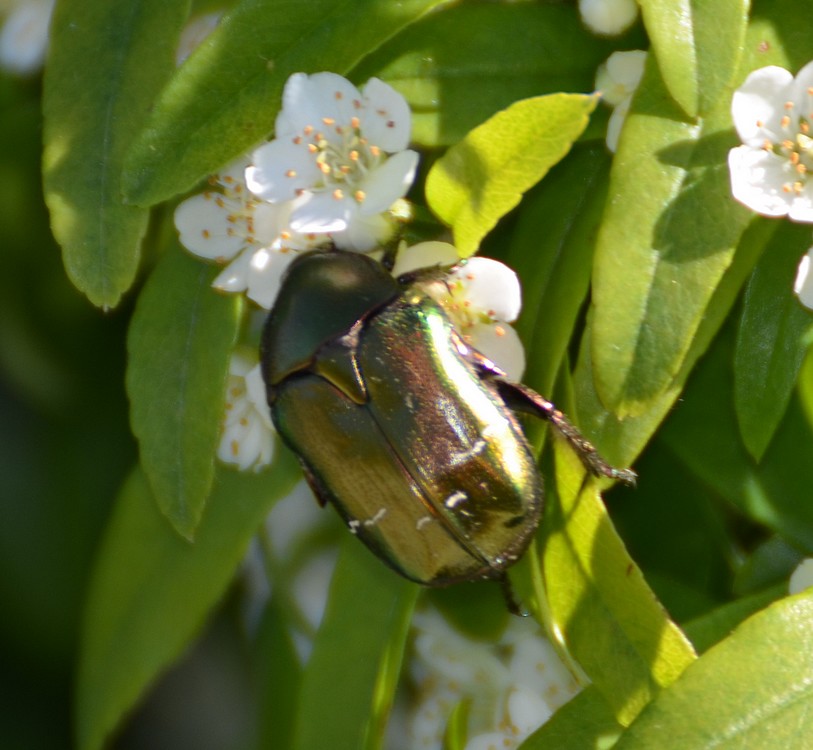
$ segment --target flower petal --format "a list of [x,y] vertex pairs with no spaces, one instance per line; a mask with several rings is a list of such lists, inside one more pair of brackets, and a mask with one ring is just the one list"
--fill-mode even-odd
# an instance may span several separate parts
[[349,220],[346,228],[342,231],[333,233],[332,238],[336,247],[343,250],[367,253],[382,245],[391,238],[395,230],[393,221],[385,214],[375,214],[371,216],[363,216],[357,212],[349,215]]
[[180,234],[180,243],[196,255],[206,259],[224,261],[232,258],[247,245],[246,239],[231,232],[232,224],[228,219],[233,209],[232,205],[216,192],[207,192],[193,196],[179,204],[174,215],[174,223]]
[[280,288],[282,276],[290,263],[297,255],[292,251],[282,252],[264,248],[254,253],[250,260],[247,285],[247,296],[263,308],[270,310],[273,306]]
[[326,121],[333,121],[340,126],[348,126],[352,117],[357,113],[362,97],[357,88],[345,78],[332,72],[321,72],[309,76],[303,73],[297,73],[290,76],[284,88],[282,108],[277,118],[275,133],[276,137],[301,134],[310,127],[322,132],[328,141],[338,143],[342,138]]
[[394,202],[405,195],[414,180],[419,157],[416,151],[406,150],[393,155],[366,177],[362,187],[365,197],[359,208],[362,214],[369,215],[387,210]]
[[517,317],[521,309],[521,290],[519,280],[515,272],[504,264],[494,259],[482,257],[471,257],[452,271],[451,276],[460,280],[466,287],[465,295],[471,306],[483,311],[491,317],[502,321],[513,322]]
[[758,213],[768,216],[782,216],[787,214],[792,200],[792,194],[784,191],[783,186],[787,181],[784,161],[763,149],[756,149],[749,146],[741,146],[730,150],[728,159],[731,181],[731,187],[734,198]]
[[785,113],[784,105],[791,93],[793,77],[789,71],[777,66],[768,66],[752,72],[734,93],[732,100],[732,115],[735,127],[743,143],[759,149],[766,139],[773,140],[781,140],[783,136],[780,122]]
[[268,403],[268,399],[265,382],[262,375],[261,366],[258,362],[245,376],[246,391],[248,399],[268,429],[273,429],[273,424]]
[[813,272],[813,248],[810,248],[800,261],[798,267],[793,289],[802,304],[809,309],[813,309]]
[[260,198],[273,202],[293,200],[301,190],[311,188],[322,176],[315,160],[308,150],[306,143],[295,143],[290,135],[274,140],[259,147],[252,153],[252,165],[245,169],[245,181],[250,191]]
[[351,214],[358,210],[356,202],[352,197],[346,196],[338,198],[326,191],[316,193],[307,193],[299,198],[295,203],[291,216],[291,229],[296,232],[304,234],[315,233],[315,234],[344,231],[350,222]]
[[239,292],[243,291],[247,288],[250,270],[250,265],[253,253],[252,251],[248,250],[238,255],[215,279],[212,283],[213,287],[222,291],[233,292]]
[[404,248],[399,251],[392,274],[396,278],[413,271],[434,266],[451,266],[459,261],[459,256],[455,247],[449,243],[437,241],[427,241]]
[[362,90],[364,109],[361,118],[361,128],[365,137],[369,142],[390,153],[404,150],[408,146],[411,132],[411,111],[404,97],[392,87],[377,78],[371,78]]
[[478,323],[467,330],[467,339],[470,339],[471,345],[501,369],[509,380],[520,381],[524,372],[526,362],[524,348],[515,329],[506,323],[495,322],[491,323]]

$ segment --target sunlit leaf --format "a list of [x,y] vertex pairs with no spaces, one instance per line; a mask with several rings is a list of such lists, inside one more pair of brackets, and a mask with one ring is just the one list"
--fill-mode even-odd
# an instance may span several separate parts
[[615,720],[614,715],[608,703],[595,686],[589,686],[563,706],[547,721],[519,746],[519,750],[603,750],[611,747],[623,729]]
[[735,145],[727,102],[721,102],[714,112],[697,123],[687,120],[672,103],[653,62],[649,60],[624,130],[612,170],[608,207],[598,240],[594,273],[593,300],[596,313],[592,340],[595,384],[602,403],[620,418],[645,414],[667,390],[672,388],[702,324],[717,287],[730,264],[741,235],[752,215],[731,199],[726,155],[729,147]]
[[494,227],[498,220],[518,204],[524,192],[541,179],[568,151],[584,129],[597,100],[594,96],[567,94],[554,94],[519,101],[497,114],[472,131],[434,164],[426,180],[426,196],[431,209],[453,229],[455,245],[464,257],[476,251],[483,237]]
[[714,748],[784,748],[791,750],[807,748],[813,727],[813,713],[809,710],[813,695],[813,630],[809,627],[813,612],[813,594],[784,599],[746,621],[729,637],[711,649],[686,670],[681,678],[651,703],[614,747],[618,750],[650,750],[657,747],[667,747],[671,750],[710,750]]
[[750,0],[644,0],[640,2],[646,28],[652,41],[652,51],[657,58],[660,69],[669,92],[689,116],[705,115],[723,98],[736,73],[744,45]]
[[560,441],[556,439],[556,494],[549,498],[543,522],[543,542],[542,562],[545,590],[554,630],[561,634],[567,647],[613,710],[619,723],[628,725],[658,691],[675,680],[694,658],[692,647],[679,629],[671,622],[645,582],[640,570],[628,555],[607,514],[593,479],[585,482],[585,471],[578,457]]

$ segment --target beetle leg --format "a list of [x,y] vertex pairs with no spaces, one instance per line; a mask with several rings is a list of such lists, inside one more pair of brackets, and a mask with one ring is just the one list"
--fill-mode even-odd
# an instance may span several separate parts
[[632,469],[617,469],[608,464],[599,454],[595,448],[577,429],[554,404],[526,386],[496,377],[494,381],[501,396],[510,408],[550,421],[557,430],[577,453],[588,470],[596,476],[602,476],[621,481],[629,485],[634,485],[638,476]]
[[503,571],[497,580],[500,586],[506,606],[510,613],[522,617],[528,617],[528,612],[523,609],[515,593],[509,577],[506,571]]

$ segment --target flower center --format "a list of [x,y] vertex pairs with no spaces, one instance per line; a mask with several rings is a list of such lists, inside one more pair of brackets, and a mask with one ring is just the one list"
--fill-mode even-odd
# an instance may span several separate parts
[[[798,107],[798,113],[796,115],[797,106],[794,102],[790,101],[785,104],[786,114],[781,118],[780,122],[783,138],[779,143],[766,142],[765,149],[786,161],[786,170],[791,174],[791,179],[782,185],[783,192],[800,194],[804,188],[810,173],[813,168],[813,137],[811,137],[811,115],[802,114],[802,107]],[[808,95],[813,94],[813,89],[808,89]]]
[[495,319],[490,313],[473,305],[468,297],[466,285],[460,280],[449,280],[432,285],[432,295],[445,311],[460,334],[465,338],[473,327],[479,323],[492,323]]
[[323,132],[309,126],[305,130],[305,135],[311,139],[308,148],[323,176],[322,184],[314,187],[318,191],[331,191],[338,200],[349,193],[359,204],[366,198],[361,186],[367,175],[379,165],[384,157],[382,150],[368,141],[361,132],[359,118],[353,117],[349,125],[337,125],[332,118],[323,118],[323,124],[331,128],[338,138],[326,138]]

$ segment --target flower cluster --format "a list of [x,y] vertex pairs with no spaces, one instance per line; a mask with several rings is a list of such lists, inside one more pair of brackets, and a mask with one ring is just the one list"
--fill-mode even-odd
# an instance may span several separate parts
[[446,723],[452,709],[463,701],[469,701],[466,750],[510,749],[516,747],[580,690],[579,685],[532,619],[512,618],[500,638],[492,644],[471,640],[454,629],[436,610],[417,612],[413,619],[414,637],[414,656],[410,666],[413,679],[417,686],[418,699],[407,717],[407,748],[442,748]]
[[265,387],[256,354],[245,349],[233,353],[230,365],[226,391],[225,412],[217,458],[226,463],[235,465],[242,470],[258,470],[272,461],[274,451],[273,428],[265,392]]
[[[808,176],[813,164],[813,61],[801,69],[796,77],[782,67],[770,66],[753,71],[735,92],[732,101],[732,118],[742,144],[729,152],[728,162],[733,197],[758,214],[773,217],[787,216],[792,221],[813,223],[813,183]],[[800,261],[794,290],[803,304],[813,308],[813,279],[809,273],[811,250]]]

